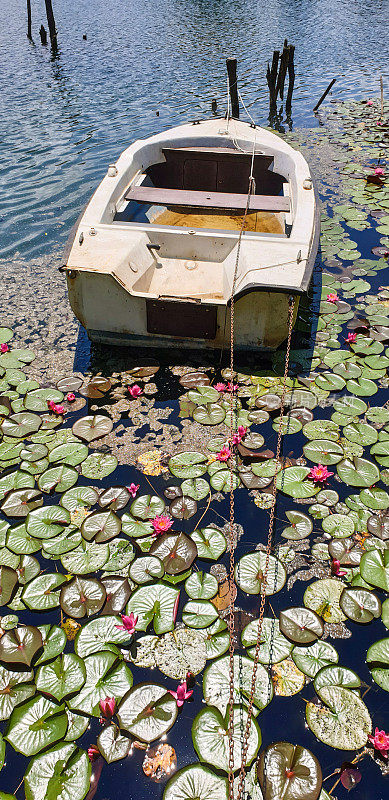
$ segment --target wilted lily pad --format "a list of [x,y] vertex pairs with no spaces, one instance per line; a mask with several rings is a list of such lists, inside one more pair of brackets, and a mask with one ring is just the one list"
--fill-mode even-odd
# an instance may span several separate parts
[[351,690],[337,686],[324,686],[319,691],[320,697],[326,705],[320,706],[309,702],[306,707],[306,717],[308,725],[314,734],[323,742],[331,747],[343,750],[356,750],[361,748],[366,744],[368,735],[371,731],[372,724],[368,710],[364,702]]

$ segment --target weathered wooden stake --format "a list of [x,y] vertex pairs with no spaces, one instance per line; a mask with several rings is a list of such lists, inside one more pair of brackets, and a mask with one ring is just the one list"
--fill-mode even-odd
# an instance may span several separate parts
[[316,112],[331,89],[334,84],[336,80],[336,78],[334,78],[330,83],[314,108],[313,111]]
[[42,45],[47,45],[47,34],[46,30],[42,24],[39,31],[41,41]]
[[276,100],[279,93],[281,100],[283,100],[284,87],[286,74],[289,60],[289,51],[287,41],[285,38],[282,54],[281,57],[278,77],[276,89]]
[[57,48],[57,34],[54,16],[52,6],[51,0],[45,0],[46,12],[49,31],[50,37],[51,45],[54,49]]
[[227,58],[226,63],[227,68],[229,89],[231,101],[231,114],[232,118],[239,119],[239,105],[237,85],[237,59]]
[[288,115],[291,110],[293,89],[294,89],[295,74],[294,61],[294,57],[295,47],[292,45],[289,46],[288,71],[288,89],[285,108]]
[[276,84],[278,65],[279,58],[280,54],[278,50],[273,52],[272,64],[271,68],[267,64],[267,81],[269,89],[270,113],[276,113]]
[[32,39],[32,28],[31,7],[31,0],[27,0],[27,36],[31,41]]
[[381,121],[383,121],[384,113],[384,103],[383,84],[383,78],[381,74],[380,79],[380,83],[381,103]]

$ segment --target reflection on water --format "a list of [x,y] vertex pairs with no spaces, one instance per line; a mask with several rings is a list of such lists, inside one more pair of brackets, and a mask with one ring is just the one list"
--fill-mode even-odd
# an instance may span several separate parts
[[0,0],[0,9],[8,24],[3,29],[0,107],[2,121],[0,173],[2,188],[0,199],[1,236],[0,255],[48,253],[55,244],[64,242],[69,229],[111,161],[136,137],[143,137],[159,130],[210,113],[211,100],[216,97],[219,113],[224,113],[226,102],[225,56],[236,55],[239,61],[239,87],[252,115],[263,124],[267,119],[266,64],[274,48],[281,46],[285,35],[296,47],[296,80],[292,113],[294,125],[313,124],[311,109],[330,80],[335,77],[334,97],[362,97],[378,91],[379,71],[388,72],[387,50],[380,46],[386,21],[387,3],[357,0],[272,0],[266,3],[255,0],[178,0],[140,3],[133,0],[108,5],[102,0],[80,0],[76,5],[60,0],[55,3],[59,47],[54,55],[40,44],[38,29],[44,18],[44,6],[36,0],[32,2],[33,42],[27,41],[23,6],[9,18],[7,0]]

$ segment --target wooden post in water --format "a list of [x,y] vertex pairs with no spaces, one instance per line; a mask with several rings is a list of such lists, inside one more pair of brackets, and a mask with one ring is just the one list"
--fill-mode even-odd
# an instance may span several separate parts
[[289,46],[288,71],[288,89],[285,108],[287,114],[290,114],[292,101],[292,97],[294,86],[295,76],[294,59],[294,55],[295,47],[292,45]]
[[280,54],[278,50],[273,52],[272,64],[271,68],[267,64],[267,81],[269,89],[270,111],[271,115],[276,112],[276,85],[278,65],[279,58]]
[[31,41],[32,39],[32,28],[31,7],[31,0],[27,0],[27,36]]
[[239,119],[239,105],[237,85],[237,59],[227,58],[226,63],[228,76],[228,80],[229,90],[231,101],[231,114],[232,118]]
[[289,50],[287,40],[286,38],[285,40],[280,62],[280,66],[279,71],[276,88],[276,100],[279,93],[281,100],[283,100],[284,87],[286,74],[289,60]]
[[51,0],[45,0],[46,12],[49,31],[51,44],[52,48],[55,49],[57,48],[57,34],[54,16],[52,6]]
[[331,89],[334,84],[336,80],[334,77],[320,98],[318,102],[315,106],[312,112],[316,112]]
[[42,24],[39,31],[42,46],[43,45],[47,45],[47,34],[46,30]]

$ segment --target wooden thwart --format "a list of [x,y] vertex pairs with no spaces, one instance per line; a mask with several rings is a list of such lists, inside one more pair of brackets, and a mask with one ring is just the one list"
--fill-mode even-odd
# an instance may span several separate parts
[[[182,206],[208,208],[219,208],[239,210],[245,210],[247,201],[247,195],[217,192],[193,191],[147,187],[130,187],[124,198],[129,201],[134,201],[164,206]],[[286,196],[252,195],[250,199],[250,211],[290,212],[290,200]]]

